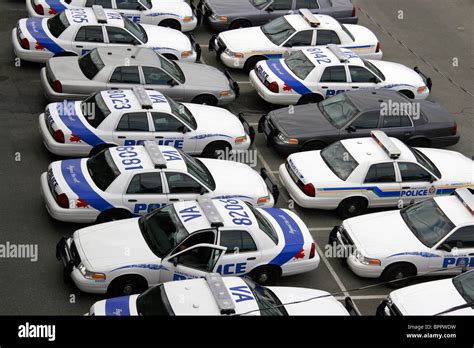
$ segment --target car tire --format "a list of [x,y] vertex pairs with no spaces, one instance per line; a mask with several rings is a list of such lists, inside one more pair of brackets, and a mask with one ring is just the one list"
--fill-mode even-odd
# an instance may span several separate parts
[[366,199],[361,197],[355,197],[351,198],[348,198],[342,201],[337,208],[337,213],[341,218],[345,219],[363,214],[367,210],[368,203]]
[[302,148],[301,151],[307,151],[320,150],[326,147],[326,146],[327,145],[320,141],[310,141],[312,142],[305,143]]
[[302,105],[312,103],[317,103],[325,99],[322,96],[318,94],[306,94],[301,97],[298,102],[297,105]]
[[226,152],[226,149],[231,150],[231,145],[223,141],[218,141],[209,144],[205,147],[202,153],[202,156],[206,158],[218,158],[218,151],[222,151]]
[[389,266],[384,270],[381,277],[382,281],[387,282],[392,282],[387,284],[388,287],[395,288],[400,288],[406,286],[410,281],[410,279],[406,279],[395,281],[395,280],[417,275],[416,267],[409,263],[397,263]]
[[258,62],[267,59],[263,56],[254,56],[249,58],[248,58],[244,65],[244,71],[248,74],[253,70]]
[[229,26],[229,30],[244,28],[251,27],[252,25],[250,21],[243,19],[237,19],[239,20],[234,20]]
[[399,93],[404,95],[405,96],[410,99],[414,99],[415,97],[413,93],[414,92],[412,92],[408,90],[403,90],[399,91]]
[[111,297],[115,297],[124,296],[141,293],[148,289],[148,283],[144,277],[137,275],[125,275],[114,279],[108,287],[107,291],[107,295]]
[[102,223],[121,220],[127,219],[132,217],[132,214],[128,211],[124,209],[113,209],[102,212],[97,218],[96,223]]
[[217,104],[217,100],[214,96],[208,95],[198,95],[200,96],[196,96],[192,101],[192,103],[199,104],[214,106],[218,105]]
[[167,19],[162,21],[158,24],[158,26],[165,27],[181,31],[181,25],[178,21],[171,19]]
[[162,55],[164,56],[164,57],[170,60],[174,61],[178,61],[178,57],[174,55],[169,53],[166,53]]
[[412,147],[428,147],[430,146],[430,142],[428,139],[424,138],[415,138],[417,139],[408,140],[408,145]]
[[280,277],[281,273],[279,269],[276,267],[267,267],[263,266],[265,267],[260,267],[250,272],[249,276],[253,279],[252,280],[261,285],[275,285],[278,281]]
[[105,149],[113,147],[117,146],[116,145],[108,144],[104,144],[96,146],[90,151],[89,156],[90,157],[97,155],[97,154]]

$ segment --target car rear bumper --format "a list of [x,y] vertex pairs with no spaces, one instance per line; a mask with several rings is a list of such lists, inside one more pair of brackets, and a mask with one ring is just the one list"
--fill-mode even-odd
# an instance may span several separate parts
[[63,101],[67,99],[70,100],[81,100],[87,97],[88,95],[75,94],[61,93],[54,91],[50,84],[46,75],[46,67],[42,67],[40,74],[40,79],[41,85],[43,89],[43,93],[46,99],[53,102]]
[[45,50],[44,51],[34,50],[26,50],[20,46],[17,36],[17,30],[15,27],[12,31],[11,38],[15,56],[21,59],[21,60],[40,63],[44,63],[54,55],[50,52]]
[[460,139],[460,135],[459,134],[455,135],[440,137],[430,138],[430,145],[434,147],[446,147],[454,145],[458,143]]
[[300,260],[295,262],[287,263],[282,266],[282,276],[289,276],[303,273],[312,271],[318,268],[320,261],[319,254],[316,253],[314,257],[311,259],[304,260]]
[[358,17],[356,16],[354,17],[346,17],[336,18],[340,23],[349,24],[357,24],[358,22]]
[[249,79],[251,84],[257,92],[260,97],[266,101],[273,104],[284,105],[296,104],[298,102],[300,95],[283,95],[278,93],[274,93],[269,90],[264,85],[256,75],[255,70],[252,70],[249,75]]

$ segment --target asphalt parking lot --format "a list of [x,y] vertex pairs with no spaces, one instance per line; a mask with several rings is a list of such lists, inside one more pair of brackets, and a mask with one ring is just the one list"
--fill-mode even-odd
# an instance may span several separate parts
[[[0,314],[15,315],[77,315],[87,312],[90,305],[102,297],[82,293],[71,283],[63,283],[62,264],[55,259],[55,246],[60,237],[69,235],[82,226],[57,222],[51,219],[44,208],[39,191],[39,178],[50,162],[57,159],[46,151],[39,136],[37,118],[46,105],[40,86],[39,75],[40,65],[23,62],[17,67],[11,44],[11,31],[18,19],[27,16],[24,0],[3,0],[0,4],[0,11],[3,15],[0,36],[3,48],[0,52],[0,150],[2,158],[0,162],[0,243],[38,244],[39,256],[37,262],[21,259],[0,259]],[[474,110],[474,42],[474,3],[470,0],[352,0],[358,8],[359,24],[366,26],[375,32],[382,45],[385,60],[398,62],[411,67],[419,66],[422,71],[433,79],[433,90],[429,99],[443,104],[454,116],[460,128],[461,140],[453,149],[472,158],[473,152],[472,138]],[[323,257],[320,266],[316,271],[282,279],[279,285],[318,288],[341,296],[351,295],[362,314],[373,315],[378,304],[391,290],[383,286],[374,286],[359,290],[359,288],[375,285],[378,281],[358,278],[337,259]],[[251,87],[245,74],[238,71],[232,71],[232,75],[241,87],[241,97],[228,108],[234,113],[243,112],[246,118],[255,128],[259,118],[274,107],[261,100]],[[329,232],[341,220],[332,212],[310,210],[294,207],[310,229],[322,256]],[[258,133],[254,146],[258,154],[258,168],[265,166],[278,181],[278,167],[285,159],[267,147],[262,135]],[[200,26],[194,33],[203,50],[203,62],[224,69],[207,47],[211,32],[209,28]],[[282,188],[278,207],[288,207],[289,195]],[[452,65],[457,58],[458,66]],[[404,19],[399,19],[402,10]]]

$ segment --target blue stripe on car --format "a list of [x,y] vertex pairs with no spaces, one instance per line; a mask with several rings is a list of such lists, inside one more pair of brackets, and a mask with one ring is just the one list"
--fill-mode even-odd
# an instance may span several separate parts
[[75,135],[88,144],[92,146],[100,145],[101,144],[105,144],[105,142],[94,134],[83,122],[81,118],[77,114],[75,110],[75,102],[71,101],[65,101],[57,106],[58,114],[61,120],[71,131]]
[[283,210],[278,208],[264,208],[264,211],[271,215],[277,222],[283,232],[285,240],[285,244],[283,248],[277,256],[268,263],[273,264],[281,266],[293,258],[302,248],[304,244],[304,240],[301,229],[293,218]]
[[128,265],[119,267],[112,270],[110,271],[112,272],[118,270],[133,268],[140,268],[154,270],[162,270],[168,271],[168,269],[162,265],[160,264],[131,264],[133,265]]
[[63,11],[68,8],[60,1],[56,0],[49,0],[45,2],[49,7],[56,11],[56,13],[62,12]]
[[65,160],[61,162],[61,172],[67,184],[75,194],[85,202],[96,210],[103,211],[114,208],[114,207],[99,195],[90,185],[82,173],[81,164],[82,159],[75,159],[71,160]]
[[268,60],[266,63],[270,70],[281,80],[289,86],[296,92],[301,95],[311,93],[313,92],[291,75],[282,65],[280,60]]
[[130,316],[130,306],[129,304],[130,300],[130,296],[124,296],[120,297],[108,299],[107,298],[105,305],[105,315],[110,316]]
[[26,25],[28,32],[32,35],[35,40],[43,46],[49,51],[53,53],[57,53],[65,51],[64,49],[54,42],[48,35],[44,30],[42,26],[43,21],[46,21],[46,19],[40,18],[28,18],[26,21]]

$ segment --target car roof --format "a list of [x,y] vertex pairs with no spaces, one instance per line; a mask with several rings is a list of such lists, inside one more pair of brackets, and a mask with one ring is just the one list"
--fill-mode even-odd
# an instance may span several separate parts
[[291,14],[284,17],[288,22],[291,25],[298,31],[308,29],[317,29],[315,28],[324,29],[330,29],[339,28],[340,24],[337,20],[330,16],[326,15],[322,15],[312,14],[320,23],[320,25],[316,27],[312,27],[305,19],[303,15],[299,14]]
[[152,65],[158,67],[162,66],[159,58],[157,53],[151,49],[143,47],[98,47],[97,51],[104,65],[114,66],[119,65],[124,65],[125,58],[129,60],[130,65]]
[[323,47],[314,47],[301,50],[315,66],[318,69],[322,69],[328,66],[335,65],[348,64],[360,66],[365,66],[363,60],[354,52],[348,49],[340,47],[339,48],[348,58],[345,62],[341,62],[341,61],[337,56],[330,48],[329,46]]
[[[93,8],[67,9],[64,12],[71,26],[96,25],[104,25],[106,24],[110,26],[120,27],[123,28],[124,26],[124,22],[123,18],[120,13],[114,10],[101,8],[104,13],[107,19],[106,23],[99,21],[96,15],[95,11],[100,11],[100,5],[97,9]],[[74,20],[76,18],[86,18],[86,21],[79,22]],[[78,17],[78,14],[74,14],[80,10],[81,15]]]
[[359,111],[372,110],[376,109],[378,111],[381,107],[381,103],[398,102],[414,102],[409,100],[401,94],[396,91],[390,90],[372,90],[367,89],[367,90],[348,91],[343,94],[352,102],[352,103]]
[[[457,226],[464,224],[474,224],[474,216],[469,207],[470,206],[465,205],[463,199],[456,194],[448,196],[435,197],[434,199],[440,208],[453,223]],[[472,193],[467,189],[457,190],[458,193],[464,191],[464,197],[470,201],[471,208],[474,204],[474,197]]]
[[116,110],[114,102],[118,99],[116,97],[117,93],[119,93],[130,102],[127,103],[132,106],[127,109],[121,109],[118,111],[126,111],[128,112],[140,110],[145,111],[158,111],[166,113],[171,113],[171,108],[168,99],[161,93],[155,90],[142,90],[147,94],[149,98],[152,103],[150,109],[144,106],[140,97],[135,90],[129,89],[126,89],[118,91],[116,90],[111,90],[101,91],[100,93],[109,110]]

